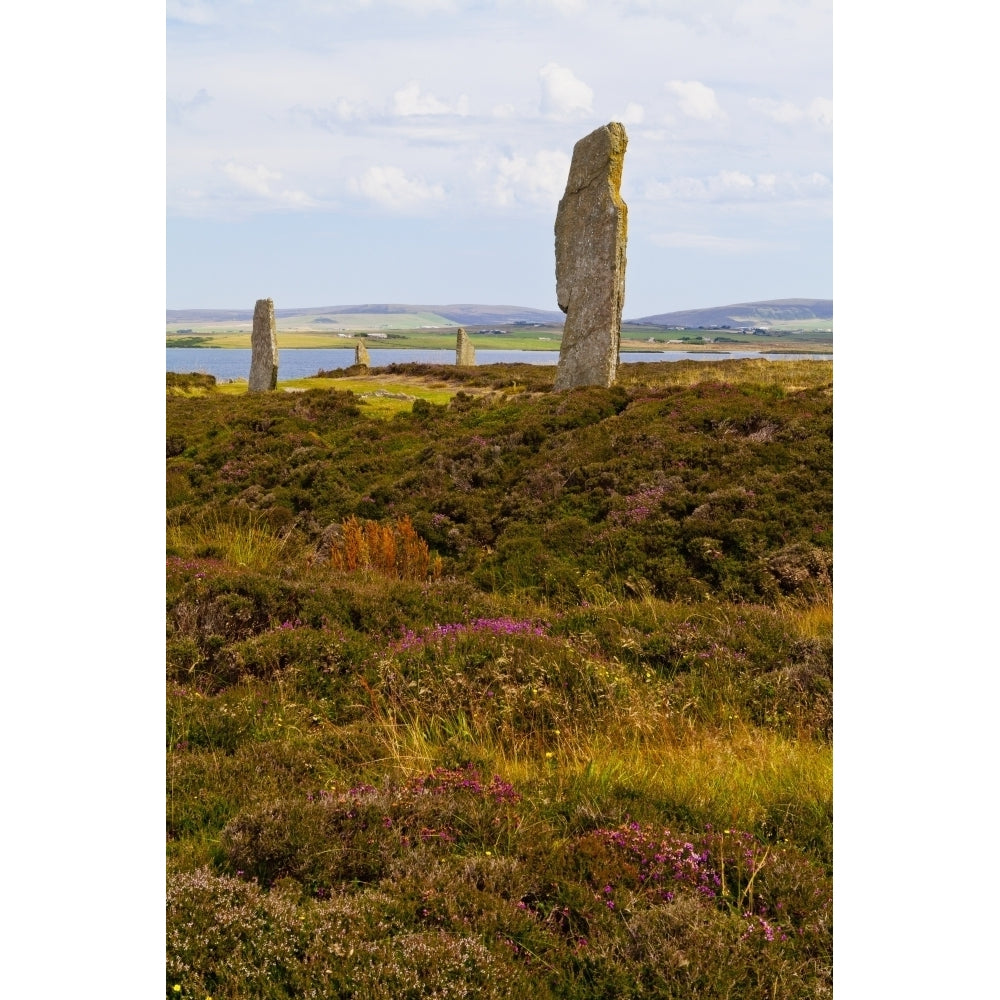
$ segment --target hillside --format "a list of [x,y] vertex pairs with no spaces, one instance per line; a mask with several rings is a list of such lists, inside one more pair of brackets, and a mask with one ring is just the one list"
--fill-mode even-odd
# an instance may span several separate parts
[[785,299],[743,303],[714,307],[679,311],[642,317],[627,322],[635,325],[690,328],[731,326],[735,327],[763,325],[770,323],[803,320],[833,320],[833,300],[823,299],[789,298]]
[[[315,307],[275,308],[275,315],[278,320],[299,318],[312,323],[329,321],[321,317],[381,316],[392,317],[395,324],[408,315],[432,316],[436,321],[451,324],[479,325],[524,323],[563,324],[564,316],[561,312],[513,305],[369,303]],[[825,299],[790,298],[677,311],[623,320],[627,325],[689,328],[729,326],[735,327],[798,321],[833,320],[833,301]],[[167,309],[166,324],[249,323],[252,319],[252,309]]]
[[[276,318],[371,315],[435,314],[449,323],[475,325],[522,322],[543,323],[562,323],[563,313],[519,306],[467,304],[433,305],[390,303],[275,309]],[[217,309],[189,309],[173,310],[167,309],[166,324],[190,323],[251,322],[253,313],[252,309],[237,310]]]

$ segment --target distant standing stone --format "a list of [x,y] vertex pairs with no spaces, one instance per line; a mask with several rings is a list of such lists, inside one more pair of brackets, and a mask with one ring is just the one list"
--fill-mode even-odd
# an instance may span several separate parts
[[360,341],[356,344],[355,355],[355,365],[369,366],[370,362],[369,354],[365,345]]
[[279,361],[273,299],[262,299],[256,301],[254,312],[251,342],[252,352],[251,365],[248,382],[248,393],[272,391],[276,388]]
[[557,303],[566,316],[554,389],[558,390],[587,385],[612,386],[618,366],[626,261],[627,207],[619,194],[627,136],[623,125],[613,121],[575,143],[565,194],[558,206],[555,228]]
[[459,327],[457,331],[456,352],[456,366],[467,367],[476,365],[475,359],[476,355],[475,348],[468,336],[464,328]]

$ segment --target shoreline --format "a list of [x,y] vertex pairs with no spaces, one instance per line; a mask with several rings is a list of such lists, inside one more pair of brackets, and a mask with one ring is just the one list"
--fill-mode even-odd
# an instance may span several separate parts
[[[754,345],[730,344],[715,346],[711,345],[637,346],[622,347],[619,354],[666,354],[679,353],[711,355],[731,355],[735,353],[778,354],[811,354],[833,358],[833,347],[817,349],[815,345],[791,346],[786,342],[780,347],[773,347]],[[202,344],[198,345],[166,343],[166,349],[219,351],[250,350],[250,346],[220,345]],[[476,347],[477,354],[506,353],[512,351],[531,351],[544,352],[558,351],[558,346]],[[397,345],[373,345],[365,343],[368,353],[393,350],[435,350],[454,353],[454,347],[401,347]],[[351,346],[334,345],[319,347],[292,346],[286,347],[279,346],[279,351],[318,350],[352,350]]]

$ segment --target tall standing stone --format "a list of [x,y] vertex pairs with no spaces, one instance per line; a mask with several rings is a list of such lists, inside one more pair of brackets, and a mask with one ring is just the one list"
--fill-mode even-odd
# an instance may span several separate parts
[[360,341],[356,344],[355,353],[355,365],[368,367],[370,363],[369,353],[365,345]]
[[277,343],[273,299],[262,299],[255,302],[251,340],[252,355],[247,391],[253,393],[271,391],[276,389],[279,357]]
[[476,362],[475,359],[476,355],[475,348],[463,327],[459,327],[457,331],[456,350],[456,366],[465,367],[475,366]]
[[618,367],[626,259],[627,207],[619,195],[627,136],[623,125],[614,121],[579,140],[575,145],[565,193],[559,204],[555,224],[557,304],[566,316],[554,389],[558,390],[587,385],[612,386]]

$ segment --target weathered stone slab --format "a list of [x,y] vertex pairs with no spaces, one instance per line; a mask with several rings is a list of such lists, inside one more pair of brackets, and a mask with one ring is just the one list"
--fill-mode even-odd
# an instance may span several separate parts
[[253,393],[271,391],[276,388],[279,361],[273,299],[262,299],[255,302],[251,340],[252,355],[247,391]]
[[623,125],[613,121],[575,143],[565,194],[559,204],[555,224],[557,302],[566,316],[554,389],[558,390],[587,385],[612,386],[618,367],[626,259],[627,207],[619,194],[627,136]]
[[456,350],[456,366],[466,367],[475,366],[476,362],[475,359],[476,355],[475,348],[463,327],[459,327],[457,331]]
[[355,353],[355,365],[359,365],[370,366],[370,360],[368,351],[365,345],[360,341],[356,344]]

